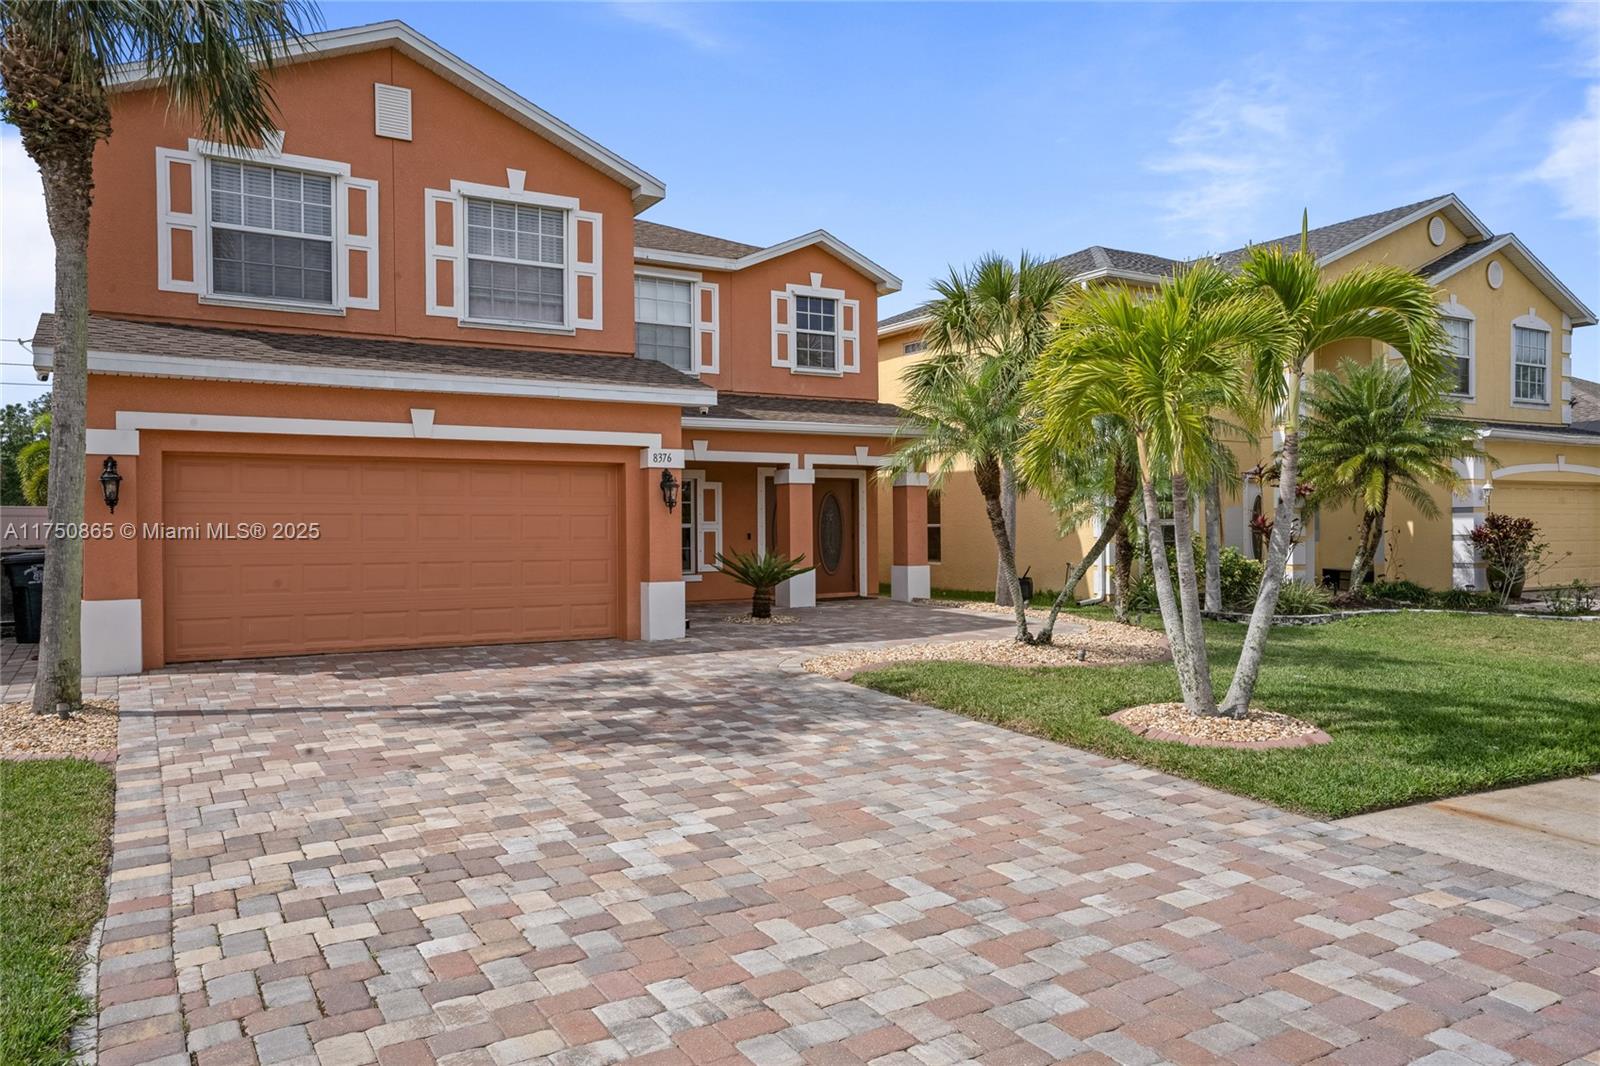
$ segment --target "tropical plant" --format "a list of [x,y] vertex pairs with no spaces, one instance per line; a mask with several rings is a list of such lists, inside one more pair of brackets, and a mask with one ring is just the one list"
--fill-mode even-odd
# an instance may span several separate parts
[[1281,588],[1277,608],[1277,614],[1283,616],[1302,616],[1328,613],[1332,602],[1331,592],[1325,587],[1312,582],[1286,581]]
[[1574,579],[1569,584],[1545,590],[1540,593],[1540,598],[1550,613],[1563,616],[1578,616],[1594,613],[1598,601],[1596,589],[1580,579]]
[[5,404],[0,410],[0,506],[23,506],[29,503],[22,493],[17,466],[17,457],[21,449],[38,438],[38,416],[49,411],[49,394],[45,393],[29,401]]
[[1430,493],[1430,486],[1454,487],[1459,481],[1453,462],[1483,455],[1473,425],[1457,418],[1459,406],[1436,393],[1411,389],[1408,369],[1376,358],[1365,364],[1342,360],[1337,371],[1312,374],[1302,429],[1301,466],[1304,478],[1316,486],[1310,502],[1315,506],[1355,502],[1362,514],[1351,572],[1351,588],[1363,585],[1383,537],[1386,514],[1392,493],[1398,491],[1426,518],[1436,518],[1440,512]]
[[29,506],[44,506],[48,497],[51,415],[47,410],[37,415],[34,422],[35,437],[18,451],[15,460],[21,495]]
[[1495,593],[1463,588],[1454,588],[1436,593],[1429,601],[1430,605],[1449,610],[1476,611],[1496,610],[1502,606],[1499,597]]
[[1430,603],[1434,595],[1431,590],[1415,582],[1407,580],[1379,581],[1363,588],[1364,594],[1368,599],[1398,603],[1421,604]]
[[750,553],[736,553],[730,557],[719,553],[715,559],[719,570],[752,590],[751,617],[755,619],[770,619],[774,591],[785,581],[810,571],[813,567],[804,565],[804,556],[790,557],[777,553],[754,552]]
[[1172,529],[1193,530],[1190,484],[1211,477],[1214,418],[1217,411],[1248,415],[1250,398],[1244,350],[1272,342],[1278,319],[1267,302],[1252,294],[1235,292],[1226,274],[1205,262],[1181,272],[1154,294],[1146,298],[1116,286],[1083,291],[1066,310],[1061,330],[1032,377],[1028,395],[1040,414],[1029,447],[1054,450],[1071,442],[1081,421],[1103,414],[1119,418],[1133,435],[1139,467],[1152,579],[1187,709],[1198,714],[1217,714],[1203,627],[1194,555],[1189,549],[1176,552],[1177,589],[1175,595],[1166,550],[1166,531],[1157,491],[1158,478],[1170,483]]
[[1301,404],[1308,364],[1315,351],[1340,341],[1364,340],[1390,346],[1410,370],[1409,383],[1416,394],[1439,393],[1447,372],[1446,343],[1431,284],[1417,273],[1389,264],[1363,264],[1333,279],[1325,279],[1309,246],[1308,220],[1303,215],[1300,248],[1286,255],[1278,246],[1254,248],[1245,255],[1240,286],[1261,295],[1274,310],[1276,323],[1254,347],[1254,381],[1259,409],[1276,411],[1282,438],[1279,488],[1262,583],[1223,708],[1227,714],[1246,715],[1258,679],[1271,623],[1285,577],[1292,541],[1299,535]]
[[1049,341],[1062,303],[1070,289],[1060,266],[1022,254],[1016,264],[991,253],[962,272],[952,268],[948,277],[934,282],[935,297],[924,309],[930,320],[922,335],[930,357],[910,367],[903,377],[907,392],[901,405],[904,415],[887,475],[928,469],[938,483],[960,462],[970,464],[988,516],[998,555],[997,602],[1014,606],[1018,641],[1029,641],[1028,625],[1015,563],[1015,496],[1017,484],[1014,456],[1023,433],[1022,390],[1040,352]]
[[1504,606],[1520,594],[1528,577],[1535,575],[1545,564],[1551,550],[1549,543],[1539,539],[1537,525],[1530,519],[1491,511],[1483,522],[1472,530],[1471,539],[1487,569],[1491,590],[1498,596],[1500,605]]
[[[316,13],[300,0],[187,0],[183,4],[110,0],[5,0],[0,5],[0,117],[19,128],[24,149],[39,167],[55,254],[52,452],[57,470],[49,485],[49,521],[57,528],[79,527],[84,516],[88,244],[95,144],[112,135],[109,83],[120,67],[148,77],[182,112],[193,116],[206,140],[250,146],[277,127],[268,76]],[[69,714],[81,704],[80,593],[82,582],[82,540],[66,537],[53,542],[46,561],[41,638],[33,703],[35,712]]]

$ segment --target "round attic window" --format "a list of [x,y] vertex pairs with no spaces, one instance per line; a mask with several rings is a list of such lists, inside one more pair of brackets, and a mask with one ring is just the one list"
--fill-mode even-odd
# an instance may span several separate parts
[[1491,260],[1487,267],[1487,279],[1489,286],[1493,289],[1499,289],[1503,283],[1504,277],[1502,264],[1497,260]]
[[1436,246],[1442,245],[1446,238],[1446,229],[1444,221],[1441,217],[1435,216],[1430,221],[1428,225],[1428,233],[1431,243]]

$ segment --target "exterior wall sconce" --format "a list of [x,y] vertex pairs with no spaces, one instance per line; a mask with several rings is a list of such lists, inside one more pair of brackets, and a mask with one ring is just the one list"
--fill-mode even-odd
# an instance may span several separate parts
[[103,462],[103,467],[99,479],[102,488],[103,498],[109,512],[114,513],[120,498],[120,484],[123,479],[119,472],[115,458],[107,456]]
[[678,501],[679,482],[669,469],[664,469],[659,484],[663,500],[669,512],[673,511]]

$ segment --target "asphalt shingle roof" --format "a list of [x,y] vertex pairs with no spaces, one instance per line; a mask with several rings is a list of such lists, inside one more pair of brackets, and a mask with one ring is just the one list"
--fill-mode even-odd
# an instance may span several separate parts
[[1417,273],[1426,278],[1430,278],[1448,268],[1477,253],[1499,237],[1492,237],[1478,241],[1471,241],[1418,268]]
[[[1309,230],[1309,246],[1313,256],[1319,258],[1376,232],[1427,205],[1444,197],[1437,196]],[[1266,247],[1279,246],[1288,252],[1298,248],[1301,233],[1297,232],[1265,241],[1260,241],[1222,253],[1214,258],[1223,266],[1230,269],[1236,268],[1251,247]]]
[[703,413],[699,406],[684,407],[684,416],[738,419],[757,421],[793,421],[823,423],[845,423],[895,428],[902,412],[894,405],[862,400],[768,395],[738,394],[719,392],[716,404]]
[[1600,434],[1600,382],[1570,376],[1573,393],[1572,410],[1573,417],[1572,428],[1587,432]]
[[[697,388],[701,383],[659,362],[622,356],[522,348],[451,345],[404,340],[382,340],[335,334],[280,333],[258,330],[224,329],[164,323],[140,322],[93,315],[89,319],[89,348],[98,351],[369,371],[454,374],[464,373],[519,380],[554,380],[585,383]],[[42,315],[32,343],[52,348],[55,341],[54,315]]]
[[641,248],[725,258],[738,258],[760,250],[762,246],[743,243],[644,220],[635,220],[635,246]]

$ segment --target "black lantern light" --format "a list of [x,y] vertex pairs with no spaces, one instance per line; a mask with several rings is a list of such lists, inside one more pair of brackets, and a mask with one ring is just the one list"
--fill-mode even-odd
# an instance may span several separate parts
[[663,500],[670,513],[677,505],[679,484],[669,469],[664,469],[659,483]]
[[102,488],[103,498],[110,512],[114,513],[120,497],[120,484],[123,476],[119,473],[115,458],[109,456],[104,459],[102,471],[99,478]]

